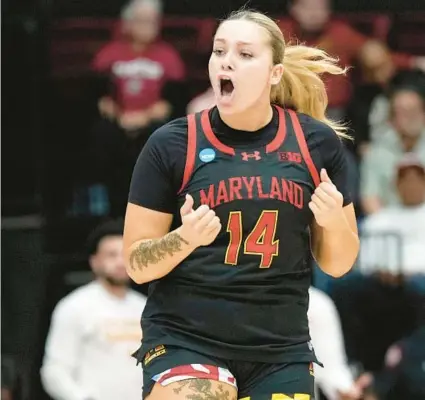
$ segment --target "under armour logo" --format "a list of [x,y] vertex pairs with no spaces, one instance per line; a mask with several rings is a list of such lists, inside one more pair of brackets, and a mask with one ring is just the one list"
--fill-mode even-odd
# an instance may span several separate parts
[[259,151],[255,151],[252,153],[242,152],[241,154],[243,162],[244,161],[248,161],[250,159],[260,160],[261,158],[260,153]]

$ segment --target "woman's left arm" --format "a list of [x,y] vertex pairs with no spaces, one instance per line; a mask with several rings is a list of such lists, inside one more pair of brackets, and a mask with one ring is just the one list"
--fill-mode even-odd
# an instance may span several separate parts
[[343,195],[338,190],[329,177],[325,169],[322,169],[320,173],[321,182],[312,196],[309,206],[313,213],[314,219],[312,226],[312,249],[313,255],[321,269],[326,273],[334,277],[340,277],[347,273],[352,267],[357,257],[359,250],[359,242],[356,219],[353,203],[343,206]]

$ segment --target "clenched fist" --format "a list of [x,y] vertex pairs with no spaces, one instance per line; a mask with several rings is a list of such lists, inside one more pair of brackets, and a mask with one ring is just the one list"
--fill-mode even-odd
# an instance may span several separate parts
[[317,224],[323,228],[331,229],[339,224],[343,215],[343,197],[329,177],[325,169],[322,169],[320,174],[321,182],[314,192],[311,199],[309,206],[314,215]]
[[214,214],[216,213],[206,205],[202,205],[195,210],[193,210],[194,201],[191,195],[188,194],[184,203],[180,210],[182,221],[182,225],[178,230],[183,239],[189,242],[189,244],[196,247],[209,245],[214,241],[221,229],[221,224],[219,218]]

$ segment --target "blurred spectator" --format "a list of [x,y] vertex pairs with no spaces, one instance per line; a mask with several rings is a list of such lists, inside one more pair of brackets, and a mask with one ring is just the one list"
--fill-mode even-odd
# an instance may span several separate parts
[[342,332],[338,313],[332,300],[323,292],[315,288],[311,287],[309,291],[310,300],[309,305],[308,315],[311,339],[318,359],[323,363],[324,367],[315,365],[314,369],[315,373],[316,383],[326,396],[328,400],[356,400],[360,399],[363,393],[363,389],[370,384],[370,379],[366,376],[362,376],[355,382],[351,371],[347,362]]
[[375,374],[371,392],[365,398],[365,400],[397,400],[401,399],[416,400],[421,400],[425,399],[425,323],[413,333],[392,346],[387,352],[383,370]]
[[384,267],[381,263],[388,258],[384,255],[389,251],[382,246],[373,244],[373,237],[388,233],[397,235],[400,239],[401,247],[400,251],[402,264],[398,266],[399,270],[390,273],[401,273],[404,280],[407,280],[425,295],[425,166],[412,154],[408,154],[402,160],[396,169],[397,187],[401,204],[383,208],[378,212],[367,217],[362,225],[362,232],[372,239],[373,252],[369,252],[365,255],[361,254],[362,263]]
[[[375,370],[380,368],[384,352],[393,343],[410,332],[412,328],[416,326],[425,291],[425,167],[413,156],[407,155],[396,168],[397,186],[402,203],[396,206],[388,207],[366,218],[362,226],[362,245],[359,261],[360,267],[368,265],[368,274],[354,273],[333,284],[332,296],[339,310],[344,329],[348,352],[351,359],[362,362],[368,370]],[[399,238],[400,248],[395,248],[395,243],[381,241],[388,233]],[[392,258],[400,263],[391,269],[386,263],[393,262]],[[392,256],[397,252],[401,257]],[[371,251],[365,250],[366,245]]]
[[364,155],[369,143],[378,139],[389,127],[389,119],[390,109],[388,96],[391,92],[392,88],[399,86],[415,86],[420,90],[425,93],[425,74],[419,70],[401,70],[397,68],[392,57],[389,49],[385,44],[375,40],[369,40],[362,48],[359,55],[359,60],[360,66],[363,72],[363,80],[361,84],[356,85],[352,100],[348,109],[348,118],[355,135],[357,148],[360,155]]
[[407,86],[396,89],[390,97],[390,125],[385,132],[380,133],[379,138],[367,151],[361,164],[361,198],[363,208],[366,214],[375,212],[386,206],[394,205],[400,202],[395,185],[395,179],[397,170],[396,166],[406,153],[410,152],[415,153],[420,161],[425,163],[425,101],[416,88]]
[[348,117],[351,123],[351,127],[355,133],[356,145],[361,156],[365,153],[366,145],[369,141],[373,137],[384,130],[388,129],[389,104],[384,92],[397,72],[397,69],[394,63],[389,50],[385,44],[375,40],[369,40],[362,48],[359,53],[359,62],[363,72],[364,82],[356,87],[352,99],[348,108]]
[[112,214],[124,215],[131,171],[139,153],[149,135],[159,126],[165,123],[171,115],[171,105],[164,97],[164,91],[167,84],[183,80],[185,75],[184,65],[179,55],[171,45],[159,40],[162,12],[161,0],[133,0],[123,9],[120,36],[101,49],[94,59],[92,66],[94,70],[110,78],[112,90],[107,96],[100,98],[98,106],[103,119],[94,127],[94,159],[100,181],[108,183]]
[[111,221],[97,227],[89,239],[91,267],[96,276],[96,280],[78,289],[60,301],[54,311],[46,344],[41,376],[43,385],[47,393],[55,400],[139,400],[142,386],[142,373],[135,365],[131,355],[139,345],[142,335],[139,320],[146,301],[144,297],[128,288],[129,281],[122,256],[122,223]]
[[[351,66],[358,57],[363,46],[368,42],[368,38],[345,23],[332,18],[331,0],[291,0],[290,13],[292,20],[288,21],[282,21],[281,27],[287,39],[296,39],[307,44],[322,48],[331,55],[339,58],[341,65]],[[340,119],[345,116],[345,110],[351,98],[351,86],[350,81],[342,76],[329,76],[327,82],[329,101],[329,117]],[[393,58],[397,66],[406,68],[419,67],[425,70],[424,58],[398,54],[394,54]]]

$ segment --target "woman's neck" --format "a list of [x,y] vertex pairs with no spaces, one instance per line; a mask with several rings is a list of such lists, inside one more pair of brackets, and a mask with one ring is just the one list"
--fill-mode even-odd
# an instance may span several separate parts
[[271,106],[269,102],[267,104],[254,106],[245,111],[241,113],[233,114],[219,114],[223,122],[232,129],[250,132],[254,132],[262,128],[268,124],[271,120],[273,116],[273,111]]

